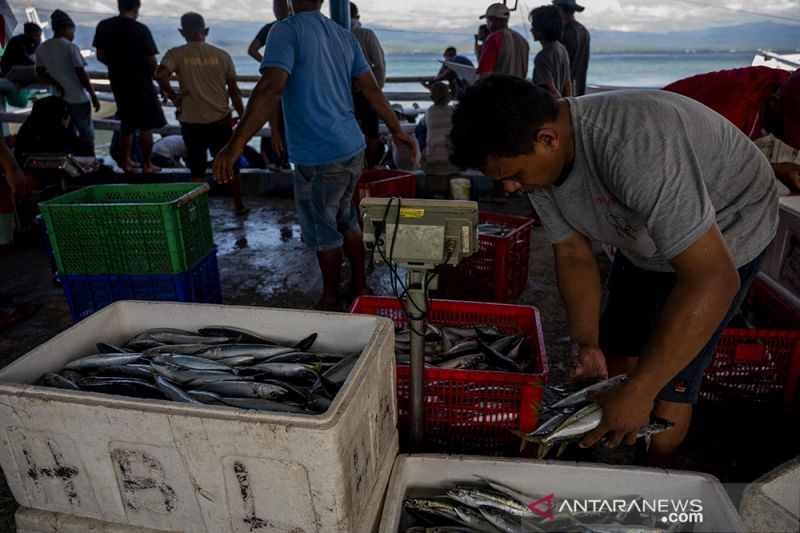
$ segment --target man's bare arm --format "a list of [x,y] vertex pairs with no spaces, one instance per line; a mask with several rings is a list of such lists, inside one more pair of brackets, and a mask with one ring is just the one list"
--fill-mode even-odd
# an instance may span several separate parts
[[371,106],[384,122],[392,133],[393,139],[397,142],[410,146],[412,149],[412,155],[415,155],[416,146],[409,136],[403,132],[394,110],[391,107],[383,92],[378,85],[371,71],[368,70],[353,79],[359,91],[360,89]]
[[574,367],[570,369],[571,377],[584,379],[608,377],[604,356],[599,347],[599,329],[601,285],[598,267],[592,249],[590,239],[576,232],[572,237],[553,246],[555,259],[558,288],[568,316],[570,336],[573,344],[573,351],[577,358]]
[[235,76],[235,75],[227,80],[227,87],[229,96],[234,109],[240,118],[244,113],[244,107],[242,98],[242,94]]
[[253,39],[249,46],[247,51],[248,55],[260,63],[263,61],[263,56],[260,52],[260,49],[265,45],[257,39]]
[[234,164],[241,155],[245,145],[261,128],[271,116],[274,109],[279,103],[290,75],[286,71],[273,67],[266,69],[253,91],[239,123],[232,137],[226,145],[216,156],[213,163],[213,173],[215,180],[221,183],[226,183],[234,177]]
[[697,355],[720,324],[740,287],[740,278],[718,226],[714,223],[709,230],[682,253],[669,261],[677,276],[677,282],[666,302],[650,344],[641,355],[635,370],[630,375],[628,381],[595,399],[603,408],[603,421],[581,441],[581,446],[589,447],[608,434],[608,444],[615,447],[624,439],[629,443],[633,443],[637,431],[648,424],[650,414],[659,391]]

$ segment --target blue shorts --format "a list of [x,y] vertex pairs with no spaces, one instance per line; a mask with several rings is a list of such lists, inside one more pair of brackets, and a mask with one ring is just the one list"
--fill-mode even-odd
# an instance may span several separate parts
[[[637,267],[618,250],[613,262],[607,285],[608,294],[600,321],[600,347],[607,356],[618,356],[637,357],[645,350],[652,338],[666,302],[677,280],[675,273],[650,271]],[[726,326],[737,313],[766,254],[766,249],[755,259],[739,268],[740,288],[723,320],[699,354],[664,387],[657,396],[661,400],[679,403],[696,403],[700,392],[704,371],[711,362],[715,348]]]
[[344,162],[313,166],[297,165],[294,177],[294,195],[304,239],[307,245],[315,251],[322,251],[343,246],[343,232],[359,227],[357,210],[353,202],[353,194],[363,169],[364,155],[361,153]]
[[88,141],[93,141],[95,137],[95,133],[92,120],[92,110],[90,101],[79,104],[71,104],[71,117],[72,115],[71,125],[73,129],[77,134],[81,140]]

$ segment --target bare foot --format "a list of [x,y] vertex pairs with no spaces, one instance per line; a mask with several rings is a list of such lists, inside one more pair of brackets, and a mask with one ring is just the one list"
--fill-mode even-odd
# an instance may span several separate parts
[[236,206],[236,215],[239,216],[244,216],[248,214],[252,209],[253,208],[242,205],[238,205],[240,206]]
[[159,167],[151,163],[142,166],[142,171],[145,173],[158,173],[162,171],[161,167]]
[[122,163],[121,167],[125,172],[129,172],[132,170],[141,168],[141,164],[131,160],[129,160]]

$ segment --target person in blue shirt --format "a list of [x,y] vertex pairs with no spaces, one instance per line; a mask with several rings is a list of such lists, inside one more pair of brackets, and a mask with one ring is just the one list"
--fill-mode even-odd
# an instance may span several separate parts
[[248,141],[282,104],[291,161],[295,163],[294,194],[301,226],[306,244],[316,251],[323,280],[323,294],[314,308],[320,310],[340,310],[339,285],[342,256],[346,255],[351,265],[353,292],[358,295],[369,294],[364,265],[365,251],[352,195],[362,171],[366,144],[355,117],[351,89],[354,83],[390,129],[394,142],[415,148],[412,139],[403,132],[393,111],[378,85],[354,35],[320,13],[322,0],[289,0],[294,15],[274,24],[268,36],[261,68],[262,77],[253,91],[241,121],[227,145],[218,153],[213,166],[214,178],[224,184],[234,177],[233,166]]
[[429,89],[436,83],[446,81],[449,83],[452,97],[457,100],[463,93],[469,85],[467,81],[459,77],[456,72],[447,66],[444,62],[450,62],[472,67],[475,65],[466,57],[457,53],[457,49],[451,46],[446,48],[443,54],[444,61],[436,77],[430,80],[426,80],[423,84]]

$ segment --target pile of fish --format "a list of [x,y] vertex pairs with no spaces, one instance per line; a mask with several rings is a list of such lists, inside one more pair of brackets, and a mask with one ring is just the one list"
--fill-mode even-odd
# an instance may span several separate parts
[[507,235],[512,232],[516,228],[512,225],[500,223],[482,223],[478,225],[478,231],[479,235],[499,236],[503,236]]
[[209,326],[195,332],[166,328],[150,329],[136,335],[120,347],[104,342],[97,343],[98,352],[70,361],[60,373],[45,373],[38,384],[64,389],[103,393],[149,399],[165,399],[186,403],[230,406],[247,409],[306,414],[318,414],[326,411],[357,361],[361,352],[350,354],[319,353],[309,351],[318,337],[315,333],[290,346],[245,330],[224,326]]
[[[535,368],[532,349],[522,334],[508,335],[489,325],[477,325],[473,327],[451,327],[428,324],[425,334],[425,359],[426,365],[439,368],[456,369],[493,370],[517,372],[534,372]],[[397,362],[401,364],[409,364],[411,348],[411,329],[397,329],[395,335],[395,350]]]
[[[529,507],[541,498],[523,494],[498,482],[482,479],[483,485],[469,484],[459,485],[443,494],[427,497],[411,497],[404,500],[403,507],[412,520],[411,525],[400,530],[406,533],[497,533],[549,532],[652,533],[667,531],[659,528],[664,523],[656,513],[640,512],[642,505],[632,505],[639,497],[614,498],[614,502],[625,501],[625,505],[617,505],[626,512],[561,512],[563,499],[555,498],[538,506]],[[686,524],[676,524],[673,528],[686,530]],[[407,516],[403,523],[410,522]],[[539,513],[532,509],[540,509]]]
[[[549,386],[545,388],[541,404],[533,407],[539,412],[539,426],[531,433],[513,432],[522,438],[521,450],[530,442],[538,445],[538,459],[544,458],[554,445],[559,445],[557,456],[561,455],[566,447],[571,443],[580,441],[584,435],[597,427],[602,420],[602,408],[587,398],[587,393],[605,390],[620,384],[628,378],[625,374],[588,385],[584,382],[580,382]],[[636,438],[648,438],[652,435],[670,429],[674,424],[668,420],[652,417],[649,426],[640,430]]]

